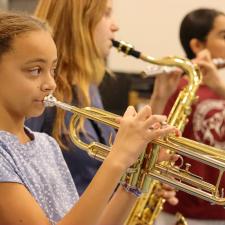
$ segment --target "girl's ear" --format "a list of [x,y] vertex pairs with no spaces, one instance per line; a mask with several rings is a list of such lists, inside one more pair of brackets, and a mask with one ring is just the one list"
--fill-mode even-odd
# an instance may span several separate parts
[[194,38],[192,39],[191,39],[190,43],[190,47],[195,54],[196,56],[197,54],[198,53],[204,49],[205,49],[205,43],[195,38]]

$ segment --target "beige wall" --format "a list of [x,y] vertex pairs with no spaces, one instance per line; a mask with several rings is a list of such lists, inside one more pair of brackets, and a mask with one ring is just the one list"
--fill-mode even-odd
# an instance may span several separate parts
[[23,11],[32,13],[33,12],[35,7],[37,3],[37,0],[0,0],[0,9],[6,10],[5,9],[20,11]]
[[[137,50],[139,50],[155,58],[171,55],[176,55],[183,56],[183,52],[178,39],[178,30],[180,22],[185,14],[191,10],[200,7],[211,7],[219,9],[225,12],[225,0],[113,0],[114,4],[114,16],[120,27],[120,29],[116,36],[118,40],[123,40],[129,42],[135,46]],[[122,71],[138,72],[142,70],[146,67],[146,63],[144,63],[131,57],[125,57],[121,54],[118,54],[114,48],[109,59],[109,65],[113,70]],[[9,9],[18,9],[32,12],[37,0],[0,0],[0,8],[3,8],[7,7],[7,1]]]
[[37,2],[37,0],[8,0],[8,8],[11,10],[16,10],[23,11],[31,13],[33,12]]
[[[180,22],[185,14],[191,10],[200,7],[211,7],[219,9],[225,12],[225,0],[154,0],[114,0],[114,15],[117,22],[120,26],[120,30],[116,35],[117,39],[127,41],[133,44],[136,48],[136,49],[154,57],[161,57],[169,55],[178,55],[183,56],[183,52],[178,39],[178,30]],[[110,69],[122,71],[139,71],[146,67],[146,64],[142,63],[138,60],[129,57],[125,57],[113,50],[109,61]]]
[[0,9],[3,9],[4,10],[8,8],[8,0],[0,0]]

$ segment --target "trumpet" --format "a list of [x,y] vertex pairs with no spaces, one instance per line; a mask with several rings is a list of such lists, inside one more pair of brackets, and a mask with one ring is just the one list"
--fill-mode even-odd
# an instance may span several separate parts
[[[127,173],[135,180],[140,180],[135,175],[139,170],[144,177],[150,177],[161,182],[166,183],[176,188],[176,189],[184,191],[190,194],[201,198],[214,204],[225,205],[225,199],[223,196],[223,191],[220,191],[220,184],[221,178],[225,169],[225,151],[181,137],[177,137],[174,135],[170,135],[165,138],[153,140],[152,144],[158,145],[171,150],[180,155],[183,155],[204,163],[218,169],[219,173],[216,185],[208,183],[196,175],[191,173],[189,164],[184,170],[171,164],[165,166],[154,162],[157,157],[158,153],[153,151],[149,154],[148,149],[142,154],[134,165],[128,169]],[[51,95],[44,98],[44,103],[46,107],[56,106],[62,109],[73,113],[70,123],[69,130],[70,137],[74,143],[76,145],[85,151],[91,156],[99,160],[104,160],[110,152],[110,147],[97,142],[93,142],[89,144],[82,142],[79,138],[79,136],[76,131],[76,125],[82,115],[88,119],[97,121],[113,127],[118,130],[119,126],[117,122],[118,115],[96,108],[89,107],[79,108],[59,101]],[[136,182],[129,184],[143,192],[148,192],[149,190],[142,186],[143,184],[143,177],[141,177],[142,183]],[[146,168],[146,161],[153,166]],[[172,175],[174,179],[170,179]]]
[[[148,66],[141,72],[141,76],[144,78],[153,77],[155,77],[162,74],[169,74],[175,72],[180,71],[180,69],[176,67],[161,66],[155,65],[151,65],[153,66]],[[213,64],[219,69],[221,69],[225,67],[225,59],[221,58],[216,58],[212,59]]]

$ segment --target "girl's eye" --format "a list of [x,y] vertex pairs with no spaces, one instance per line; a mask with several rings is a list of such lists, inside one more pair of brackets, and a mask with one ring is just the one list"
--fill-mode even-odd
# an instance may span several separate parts
[[112,10],[111,9],[107,9],[105,12],[105,17],[111,17],[112,13]]
[[38,76],[41,72],[41,68],[40,67],[36,67],[29,70],[29,71],[32,76]]

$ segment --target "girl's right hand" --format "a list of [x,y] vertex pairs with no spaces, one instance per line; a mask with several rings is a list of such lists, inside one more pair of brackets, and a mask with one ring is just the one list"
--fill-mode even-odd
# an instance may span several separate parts
[[209,50],[205,49],[203,50],[197,54],[196,58],[192,61],[195,62],[199,66],[203,75],[203,83],[209,87],[210,88],[216,91],[220,85],[222,81],[221,77],[219,75],[217,67],[214,64],[211,57]]
[[148,143],[157,138],[166,136],[170,133],[177,131],[177,129],[169,125],[163,126],[160,125],[167,120],[166,116],[158,115],[152,115],[151,107],[147,105],[144,107],[137,113],[133,107],[131,106],[128,107],[123,117],[118,119],[119,121],[120,127],[117,134],[111,151],[109,155],[115,159],[124,169],[126,169],[137,161],[138,157],[146,148]]

